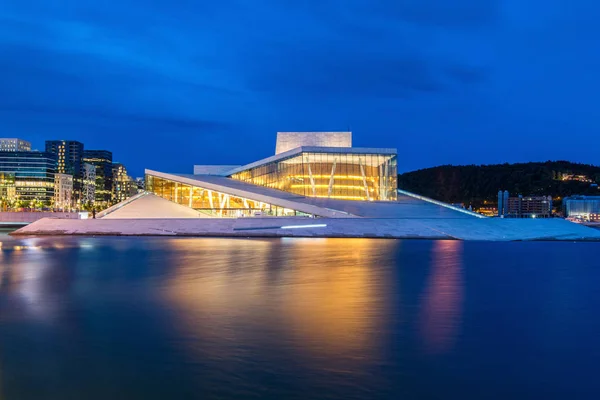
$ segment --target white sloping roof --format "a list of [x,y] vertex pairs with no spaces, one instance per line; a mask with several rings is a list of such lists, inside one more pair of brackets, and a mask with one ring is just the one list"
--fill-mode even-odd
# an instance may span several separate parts
[[363,201],[341,200],[307,197],[271,188],[256,185],[226,177],[202,175],[176,174],[168,174],[150,170],[146,170],[146,174],[176,181],[190,185],[201,187],[249,199],[256,200],[275,205],[325,217],[339,218],[356,217],[381,218],[461,218],[475,218],[477,217],[436,204],[405,195],[398,195],[398,201],[379,201],[375,202]]
[[153,194],[149,193],[129,202],[125,201],[121,207],[116,207],[113,211],[102,217],[102,219],[176,219],[199,218],[205,217],[193,209],[178,204],[162,198]]
[[145,173],[156,177],[175,181],[189,185],[196,186],[239,197],[254,200],[273,205],[323,217],[344,218],[351,216],[351,215],[342,211],[333,210],[299,201],[306,198],[295,194],[260,186],[255,185],[220,176],[202,175],[176,174],[170,174],[146,169]]

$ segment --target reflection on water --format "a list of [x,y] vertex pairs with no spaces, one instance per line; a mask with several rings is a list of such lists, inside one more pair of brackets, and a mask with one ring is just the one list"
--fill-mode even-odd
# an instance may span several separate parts
[[464,242],[460,241],[436,241],[432,251],[432,266],[426,289],[422,299],[423,303],[422,322],[423,339],[428,351],[434,353],[441,353],[449,351],[454,344],[461,322],[461,312],[463,292],[462,271],[462,249]]
[[[380,273],[372,273],[380,267],[379,261],[391,259],[398,243],[391,241],[377,241],[326,239],[310,240],[247,240],[225,241],[221,239],[208,239],[200,243],[194,240],[175,241],[173,266],[164,294],[178,311],[178,319],[173,323],[183,336],[190,338],[202,337],[215,343],[209,349],[192,339],[185,343],[201,359],[208,357],[221,358],[232,354],[231,344],[243,340],[249,347],[269,345],[265,340],[274,340],[267,332],[276,332],[277,340],[294,349],[294,357],[317,359],[337,368],[348,368],[351,361],[372,355],[377,345],[376,341],[381,322],[378,314],[382,281]],[[208,262],[198,263],[194,258],[198,253],[211,254]]]
[[[600,271],[588,262],[599,254],[597,244],[480,243],[345,239],[50,238],[3,239],[0,251],[0,399],[212,398],[335,399],[370,398],[504,398],[529,397],[560,398],[570,394],[582,399],[600,389],[589,367],[600,361],[599,324],[596,317],[600,296],[594,284],[600,277]],[[562,365],[569,365],[569,381],[561,383]],[[560,286],[557,277],[569,284]]]

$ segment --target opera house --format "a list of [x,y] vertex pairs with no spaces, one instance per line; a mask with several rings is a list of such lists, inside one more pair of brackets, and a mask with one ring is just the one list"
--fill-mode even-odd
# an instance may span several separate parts
[[[333,217],[341,214],[351,214],[348,207],[354,202],[393,202],[397,200],[397,150],[388,148],[352,148],[352,132],[278,132],[275,155],[243,166],[195,165],[193,174],[177,174],[146,170],[146,190],[172,202],[197,210],[202,217],[296,216]],[[351,201],[348,204],[335,200]]]
[[17,235],[54,235],[58,234],[105,235],[239,236],[246,237],[344,237],[483,240],[600,240],[600,231],[559,219],[510,219],[490,218],[397,188],[397,149],[352,147],[352,132],[278,132],[274,155],[246,165],[195,165],[190,173],[169,173],[146,169],[145,176],[147,190],[97,214],[97,219],[77,220],[42,219],[13,233]]

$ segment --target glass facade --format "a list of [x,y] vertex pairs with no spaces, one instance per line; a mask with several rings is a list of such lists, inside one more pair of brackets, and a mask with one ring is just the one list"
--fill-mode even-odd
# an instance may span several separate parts
[[112,152],[105,150],[84,150],[83,155],[83,162],[94,165],[96,168],[96,178],[95,197],[96,205],[100,207],[107,207],[112,204],[113,178]]
[[146,190],[168,200],[194,209],[209,216],[216,217],[246,217],[262,215],[281,216],[308,215],[297,211],[261,202],[231,195],[212,190],[158,177],[146,173]]
[[2,201],[12,201],[21,202],[25,206],[25,202],[36,201],[49,205],[52,203],[54,195],[55,178],[57,159],[54,154],[42,152],[26,152],[13,151],[9,152],[0,152],[0,194],[2,197]]
[[310,197],[352,200],[381,201],[391,201],[397,199],[397,156],[388,154],[321,153],[307,152],[284,159],[278,160],[233,174],[231,178],[254,184]]
[[573,196],[571,197],[565,197],[563,200],[563,206],[565,217],[578,217],[589,218],[590,215],[596,215],[600,214],[600,196]]

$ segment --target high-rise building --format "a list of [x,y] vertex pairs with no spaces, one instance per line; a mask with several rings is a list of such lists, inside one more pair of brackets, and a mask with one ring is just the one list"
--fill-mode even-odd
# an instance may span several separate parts
[[31,143],[27,141],[21,139],[15,138],[0,138],[0,151],[31,151]]
[[0,152],[0,195],[4,204],[13,207],[27,207],[43,205],[48,206],[52,204],[54,197],[55,177],[57,161],[56,155],[46,152],[16,151],[8,151],[6,152]]
[[113,181],[113,173],[112,152],[105,150],[84,150],[83,157],[83,162],[96,166],[96,181],[95,196],[96,206],[99,208],[104,208],[110,206],[112,201]]
[[84,163],[83,188],[83,192],[81,204],[90,207],[95,205],[96,174],[96,166],[88,163]]
[[116,203],[123,201],[132,196],[136,194],[138,191],[136,182],[127,174],[127,171],[124,165],[120,163],[113,163],[113,202]]
[[72,208],[73,194],[73,176],[68,174],[64,174],[56,173],[55,176],[55,189],[54,204],[54,208],[62,210],[69,210]]
[[69,174],[73,176],[73,188],[74,204],[79,204],[82,198],[83,178],[83,156],[84,146],[81,142],[69,140],[50,140],[45,142],[45,146],[46,152],[52,153],[57,155],[57,172],[63,174]]

